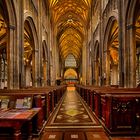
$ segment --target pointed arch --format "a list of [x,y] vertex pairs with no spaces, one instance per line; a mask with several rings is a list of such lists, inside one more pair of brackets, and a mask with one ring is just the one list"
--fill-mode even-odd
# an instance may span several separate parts
[[[28,42],[27,47],[28,48],[29,48],[28,46],[30,46],[30,54],[28,52],[27,56],[28,58],[28,54],[30,55],[30,59],[29,57],[30,60],[27,61],[29,61],[29,65],[32,67],[28,70],[31,71],[30,77],[32,77],[29,80],[28,79],[27,82],[28,80],[28,85],[25,86],[33,85],[31,86],[38,86],[36,85],[40,84],[40,79],[38,79],[39,77],[39,64],[40,60],[39,55],[39,50],[38,37],[36,29],[35,23],[32,17],[30,15],[29,17],[30,13],[29,12],[29,15],[24,19],[24,35],[29,37],[28,38],[30,41],[29,42],[27,41]],[[29,81],[30,80],[31,81],[30,83],[32,84],[29,84]],[[28,74],[30,73],[28,72],[27,72]],[[25,55],[25,50],[24,53]],[[25,40],[25,37],[24,38]],[[25,49],[25,46],[24,47]]]
[[103,62],[104,66],[103,66],[105,71],[104,72],[104,84],[109,85],[113,84],[118,85],[119,81],[119,61],[122,61],[120,60],[119,59],[119,47],[118,32],[118,28],[119,28],[117,19],[115,18],[117,17],[111,16],[108,21],[105,29],[104,40],[103,45],[104,43],[104,49],[103,47],[104,53],[103,60],[105,60],[105,62]]
[[49,50],[47,44],[45,40],[43,40],[42,45],[42,49],[43,47],[42,51],[43,55],[42,53],[43,57],[43,73],[42,71],[43,75],[42,74],[43,77],[43,81],[44,85],[50,85],[49,81],[50,77],[50,65]]
[[[16,52],[17,50],[16,45],[15,41],[16,43],[16,14],[14,6],[14,3],[12,1],[8,0],[6,1],[0,1],[0,10],[1,8],[0,13],[1,13],[4,20],[3,21],[5,25],[4,27],[6,30],[5,35],[2,37],[4,37],[2,41],[6,42],[5,43],[5,47],[6,61],[7,64],[6,65],[7,68],[5,69],[6,71],[5,75],[8,75],[4,78],[5,80],[4,79],[5,83],[4,81],[4,87],[8,88],[12,88],[16,85],[15,84],[14,78],[18,79],[17,75],[14,73],[18,73],[17,65],[14,64],[14,59],[15,61],[16,55],[15,56],[14,51]],[[16,83],[18,83],[17,80]]]
[[139,46],[137,41],[135,40],[137,39],[136,36],[137,30],[138,32],[136,25],[137,20],[140,15],[140,11],[139,9],[140,5],[140,1],[139,0],[131,1],[129,0],[127,4],[125,22],[126,20],[126,39],[127,41],[125,46],[125,50],[126,58],[127,58],[125,64],[126,62],[126,68],[125,66],[126,74],[125,78],[126,77],[125,81],[127,82],[126,85],[127,86],[132,87],[136,87],[138,83],[139,85],[140,79],[139,77],[138,79],[137,70],[137,64],[138,60],[137,50],[138,46]]
[[97,39],[94,46],[94,83],[95,85],[99,85],[99,83],[100,81],[99,82],[100,78],[99,80],[100,74],[100,66],[99,53],[99,42]]

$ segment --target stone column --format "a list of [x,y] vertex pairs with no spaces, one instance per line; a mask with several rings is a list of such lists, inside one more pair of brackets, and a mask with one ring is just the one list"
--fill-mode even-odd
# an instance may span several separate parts
[[100,18],[99,26],[100,30],[99,28],[100,32],[99,34],[100,38],[99,53],[100,68],[99,83],[100,87],[101,86],[105,84],[103,78],[104,70],[105,72],[104,67],[105,67],[103,61],[104,63],[104,54],[103,49],[104,51],[103,42],[104,38],[103,33],[103,24],[102,9],[102,1],[100,1],[100,12],[99,17],[100,15],[99,20]]
[[33,57],[32,62],[32,67],[33,81],[33,86],[37,87],[38,86],[40,81],[39,82],[38,71],[38,66],[39,68],[38,59],[38,49],[34,50],[33,51],[32,56],[33,54],[32,59]]
[[99,70],[99,64],[98,60],[94,60],[94,68],[95,66],[94,71],[94,75],[95,73],[94,77],[94,81],[93,81],[95,85],[97,85],[98,86],[100,81],[98,80],[100,80],[99,77],[99,72],[100,68]]
[[89,85],[92,85],[92,76],[93,78],[92,71],[92,61],[91,63],[92,59],[91,54],[89,57],[89,76],[88,77]]
[[89,47],[91,46],[86,46],[86,60],[87,58],[86,63],[86,74],[87,72],[86,77],[86,84],[89,85],[91,76],[91,70],[90,57],[90,51]]
[[43,62],[43,76],[42,74],[43,78],[43,83],[42,83],[45,87],[47,84],[48,76],[47,72],[48,74],[48,62],[49,61],[45,60]]
[[42,86],[43,81],[42,77],[43,79],[43,71],[42,67],[43,63],[42,65],[43,61],[42,60],[43,56],[43,52],[42,39],[42,20],[43,16],[42,11],[42,1],[38,1],[38,6],[39,4],[38,9],[38,22],[37,20],[38,24],[38,47],[37,45],[38,49],[39,52],[38,53],[39,58],[38,56],[38,72],[37,76],[38,80],[38,86]]
[[57,45],[56,44],[55,42],[55,64],[56,74],[56,78],[60,77],[60,63],[59,60],[60,62],[59,55],[59,50]]
[[32,86],[31,72],[31,67],[32,66],[28,65],[25,67],[26,79],[25,77],[26,81],[26,86],[29,87],[27,86]]
[[86,79],[87,81],[86,77],[86,73],[87,71],[86,72],[87,68],[87,60],[86,56],[87,58],[86,53],[87,49],[86,51],[87,47],[86,49],[86,44],[84,41],[82,51],[82,84],[85,85],[86,85]]
[[9,25],[9,30],[8,28],[9,34],[9,39],[7,49],[7,54],[8,62],[7,60],[8,64],[7,72],[8,74],[8,81],[7,85],[9,89],[12,89],[14,86],[14,75],[13,77],[14,70],[13,72],[14,68],[14,60],[13,62],[14,58],[14,53],[15,39],[15,26],[11,25]]
[[103,79],[104,86],[105,85],[110,85],[110,52],[111,51],[107,50],[103,53],[105,53],[105,68],[104,66],[105,70],[102,77]]
[[124,87],[124,62],[123,51],[124,53],[123,49],[124,47],[123,43],[124,44],[123,40],[125,40],[122,38],[125,38],[124,33],[123,23],[124,19],[125,16],[123,16],[124,6],[123,8],[124,3],[123,5],[123,0],[118,0],[118,18],[119,24],[118,22],[119,26],[118,38],[119,40],[119,86]]
[[130,61],[129,68],[130,73],[129,74],[130,76],[129,87],[135,87],[136,85],[136,44],[135,39],[134,28],[130,28],[128,34],[129,32],[129,35],[130,41],[128,46],[130,47],[129,57]]
[[50,85],[51,83],[51,70],[50,61],[48,59],[47,68],[47,85]]
[[65,64],[63,60],[61,63],[61,77],[63,81],[64,79],[64,68]]
[[59,62],[57,49],[56,36],[56,32],[54,28],[55,27],[52,27],[53,31],[52,29],[52,42],[53,40],[52,45],[53,46],[52,49],[53,47],[52,52],[52,63],[53,61],[52,66],[53,64],[52,69],[52,85],[55,85],[56,83],[57,72],[60,73],[56,70],[58,70],[58,60]]
[[54,70],[52,63],[51,65],[50,63],[50,71],[51,73],[50,84],[53,85],[55,84],[54,77],[53,69]]
[[[17,30],[18,28],[17,35],[17,49],[16,47],[17,51],[17,55],[15,59],[17,62],[17,69],[19,69],[19,72],[15,71],[16,73],[17,75],[18,73],[19,78],[19,88],[25,87],[26,83],[25,82],[25,75],[24,60],[24,8],[23,10],[24,6],[24,1],[21,0],[19,1],[18,2],[20,6],[18,8],[18,16],[16,16],[20,19],[17,19]],[[15,83],[18,83],[17,81],[18,81],[16,77],[15,79]]]
[[111,84],[116,85],[118,85],[118,65],[113,65],[115,66],[112,66],[111,79]]

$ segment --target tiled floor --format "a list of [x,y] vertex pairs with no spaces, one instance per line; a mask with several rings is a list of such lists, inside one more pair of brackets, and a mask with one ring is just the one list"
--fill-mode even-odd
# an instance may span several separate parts
[[67,127],[72,127],[76,126],[77,127],[79,126],[83,128],[84,127],[90,127],[101,126],[98,121],[94,116],[94,115],[90,113],[93,113],[89,111],[79,96],[75,91],[76,90],[72,90],[68,89],[62,101],[55,112],[52,116],[47,126],[53,126],[62,127],[60,126]]
[[101,139],[108,140],[108,137],[104,131],[104,130],[100,123],[99,122],[82,100],[77,93],[73,87],[69,87],[64,97],[58,107],[52,115],[45,128],[44,133],[42,136],[41,140],[52,140],[50,139],[59,140],[83,140],[90,140],[97,139],[97,140]]
[[106,133],[104,129],[91,111],[82,100],[76,92],[74,87],[68,87],[67,93],[55,111],[51,116],[44,130],[44,132],[42,136],[41,135],[41,140],[140,140],[140,137],[111,137]]

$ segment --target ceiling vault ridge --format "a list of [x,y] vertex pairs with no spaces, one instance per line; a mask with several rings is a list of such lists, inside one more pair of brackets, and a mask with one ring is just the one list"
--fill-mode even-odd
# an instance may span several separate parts
[[59,51],[61,58],[65,60],[68,55],[71,54],[79,61],[81,61],[81,56],[82,52],[83,42],[85,38],[85,35],[87,31],[87,27],[89,20],[90,17],[89,17],[91,10],[90,11],[91,7],[92,0],[49,0],[52,25],[53,25],[56,37],[57,44],[59,49]]

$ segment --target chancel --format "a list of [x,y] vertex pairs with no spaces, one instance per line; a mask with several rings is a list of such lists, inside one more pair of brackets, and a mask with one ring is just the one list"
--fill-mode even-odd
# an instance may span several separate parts
[[125,140],[136,140],[140,139],[140,0],[0,0],[0,140],[24,140],[28,139],[37,140]]

